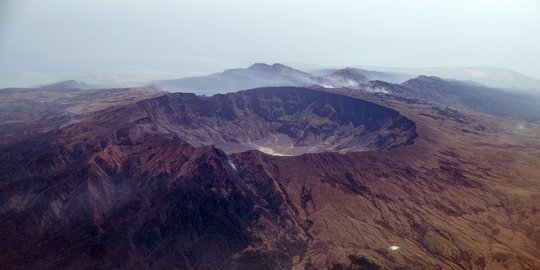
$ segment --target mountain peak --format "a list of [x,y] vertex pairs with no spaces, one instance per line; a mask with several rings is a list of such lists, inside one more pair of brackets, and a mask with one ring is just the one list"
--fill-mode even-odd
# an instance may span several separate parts
[[442,78],[435,76],[421,75],[414,78],[410,80],[430,80],[434,81],[432,80],[438,81],[442,80]]
[[408,80],[402,83],[404,85],[408,85],[416,83],[435,83],[446,82],[446,80],[436,76],[431,76],[421,75],[414,78]]
[[346,78],[353,79],[359,81],[368,81],[368,79],[360,70],[353,68],[348,67],[334,71],[331,75],[332,76],[338,76]]
[[47,85],[41,87],[39,88],[50,90],[58,90],[75,89],[79,89],[83,90],[90,89],[91,85],[87,84],[87,83],[74,80],[65,80],[67,81],[63,81]]
[[271,67],[271,66],[265,63],[254,63],[254,64],[248,67],[248,69],[266,69]]
[[247,68],[253,70],[277,70],[275,71],[284,70],[294,70],[294,69],[290,67],[279,63],[275,63],[271,65],[264,63],[256,63]]
[[282,69],[284,68],[288,69],[292,69],[291,67],[284,65],[280,63],[275,63],[271,66],[274,68],[278,68]]

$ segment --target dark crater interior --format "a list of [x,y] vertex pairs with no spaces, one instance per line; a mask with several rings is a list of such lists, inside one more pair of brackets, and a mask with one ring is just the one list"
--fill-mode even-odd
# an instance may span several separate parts
[[175,93],[139,102],[138,106],[144,110],[149,116],[138,120],[140,124],[151,123],[153,127],[161,132],[171,132],[190,143],[196,145],[215,145],[230,153],[239,152],[251,149],[257,149],[273,155],[295,155],[305,153],[336,151],[342,152],[381,149],[390,149],[404,145],[411,144],[417,135],[415,123],[392,109],[359,99],[312,89],[289,87],[273,87],[248,90],[227,94],[220,94],[208,97],[182,93]]

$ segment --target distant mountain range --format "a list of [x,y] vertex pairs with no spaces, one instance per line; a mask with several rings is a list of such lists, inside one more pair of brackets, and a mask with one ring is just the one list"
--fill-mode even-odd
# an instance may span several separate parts
[[278,63],[271,65],[262,63],[258,63],[244,69],[230,69],[219,73],[203,76],[158,81],[151,83],[164,90],[174,92],[192,92],[202,94],[211,94],[227,92],[232,92],[245,89],[270,86],[295,86],[299,87],[312,86],[321,86],[327,88],[338,88],[343,87],[358,88],[371,80],[383,80],[389,82],[401,82],[411,77],[398,74],[371,71],[354,68],[332,69],[319,70],[313,73],[309,73]]
[[338,88],[343,87],[360,88],[369,81],[377,80],[392,83],[401,83],[413,78],[423,75],[430,76],[435,76],[448,79],[474,82],[491,87],[514,91],[523,90],[533,92],[540,91],[540,80],[506,69],[490,67],[464,67],[442,68],[372,68],[377,70],[371,70],[355,67],[310,69],[306,67],[309,72],[304,71],[278,63],[272,65],[257,63],[247,68],[229,69],[219,73],[203,76],[156,81],[151,83],[166,91],[177,92],[193,92],[201,94],[210,94],[230,92],[246,89],[269,86],[296,86],[300,87],[319,86],[327,88]]
[[273,64],[257,63],[245,68],[228,69],[222,72],[200,76],[148,81],[151,76],[138,75],[127,78],[122,74],[115,74],[95,76],[80,76],[73,79],[39,87],[54,89],[64,89],[68,88],[81,89],[97,89],[127,87],[144,86],[152,85],[159,89],[172,92],[190,92],[208,95],[231,92],[247,89],[272,86],[289,86],[304,87],[319,86],[327,88],[336,88],[345,87],[357,89],[366,85],[368,81],[382,81],[390,83],[401,83],[419,76],[435,76],[444,79],[466,81],[481,84],[485,86],[511,92],[521,92],[540,93],[540,80],[505,68],[489,67],[447,67],[425,68],[396,68],[367,66],[331,67],[301,64],[292,64],[288,65],[277,63]]
[[244,69],[231,69],[218,73],[205,76],[193,77],[170,80],[166,80],[154,82],[154,84],[160,87],[164,90],[175,92],[191,92],[205,94],[212,94],[222,92],[228,92],[266,86],[293,86],[312,85],[316,81],[316,77],[310,74],[279,64],[270,65],[258,63]]
[[487,113],[499,116],[516,117],[529,120],[535,120],[540,119],[540,93],[520,92],[505,91],[500,89],[492,88],[476,83],[452,80],[448,80],[433,76],[418,76],[418,77],[408,80],[400,84],[394,84],[381,81],[370,81],[367,90],[373,92],[381,92],[396,96],[418,100],[422,100],[426,102],[439,104],[444,106],[468,108],[480,112]]
[[[506,68],[494,67],[472,66],[438,67],[414,68],[409,68],[405,67],[401,68],[375,66],[353,65],[351,67],[362,69],[369,72],[377,72],[385,75],[392,74],[391,78],[376,78],[379,80],[390,82],[400,83],[412,78],[423,75],[428,76],[435,76],[446,79],[469,81],[479,83],[490,87],[501,88],[509,90],[523,90],[540,92],[540,79],[525,75]],[[293,63],[289,65],[295,68],[316,74],[330,70],[340,69],[339,68],[314,65]],[[392,81],[392,78],[397,80]]]
[[431,76],[436,76],[440,78],[475,82],[486,86],[516,91],[517,90],[524,90],[540,92],[540,80],[529,76],[524,75],[506,68],[492,67],[439,67],[435,68],[372,68],[384,72],[394,72],[404,74],[408,74],[414,77],[422,75]]

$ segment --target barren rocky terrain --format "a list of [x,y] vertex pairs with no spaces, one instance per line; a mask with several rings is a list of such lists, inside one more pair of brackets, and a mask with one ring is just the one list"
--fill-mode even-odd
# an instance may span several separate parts
[[[245,91],[234,94],[203,97],[187,94],[171,94],[123,103],[84,115],[75,123],[41,133],[37,136],[2,146],[0,157],[0,238],[0,267],[8,269],[254,269],[344,269],[348,263],[373,269],[538,269],[540,264],[540,123],[516,118],[495,116],[461,107],[452,108],[414,99],[347,89],[270,88]],[[270,155],[256,150],[224,151],[218,146],[239,144],[280,134],[286,135],[294,146],[328,145],[315,153],[296,152],[291,156]]]
[[0,144],[10,143],[48,131],[54,130],[78,121],[83,115],[117,105],[126,104],[163,94],[152,89],[146,88],[133,88],[84,90],[56,84],[39,88],[16,88],[0,89]]

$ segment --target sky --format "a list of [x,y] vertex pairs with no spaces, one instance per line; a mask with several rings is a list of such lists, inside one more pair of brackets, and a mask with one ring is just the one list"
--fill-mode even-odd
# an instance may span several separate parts
[[508,68],[540,79],[540,0],[271,0],[174,0],[0,0],[0,87],[37,85],[68,79],[144,81],[206,74],[234,67],[246,67],[256,62],[304,63],[331,66],[350,66],[354,65],[404,67],[471,66],[495,66]]

